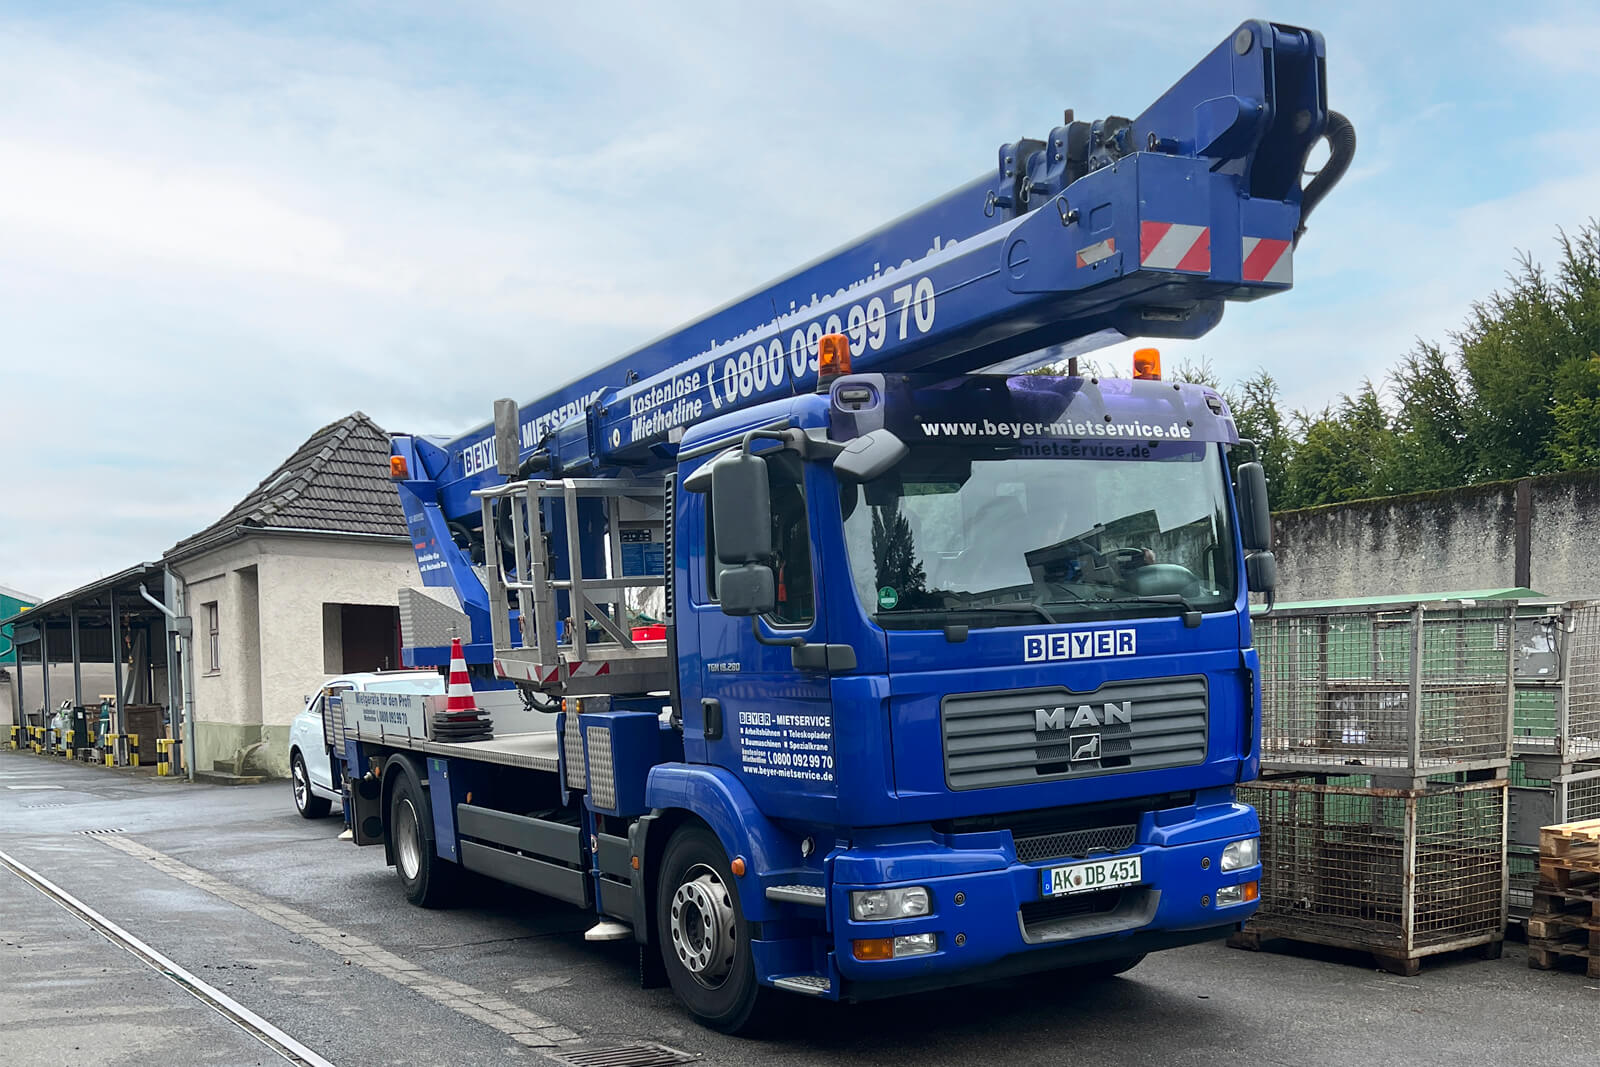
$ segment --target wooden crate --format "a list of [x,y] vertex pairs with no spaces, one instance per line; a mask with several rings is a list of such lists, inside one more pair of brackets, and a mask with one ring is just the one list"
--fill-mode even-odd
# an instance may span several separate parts
[[1600,819],[1544,827],[1541,831],[1539,881],[1534,893],[1533,913],[1528,920],[1529,964],[1536,969],[1550,969],[1566,961],[1581,961],[1588,978],[1600,978]]

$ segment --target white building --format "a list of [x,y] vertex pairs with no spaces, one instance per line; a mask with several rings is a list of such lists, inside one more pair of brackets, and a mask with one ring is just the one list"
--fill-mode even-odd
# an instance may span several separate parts
[[186,645],[193,688],[195,765],[201,772],[216,770],[287,775],[289,725],[327,674],[400,667],[397,591],[402,586],[418,584],[419,577],[397,494],[389,476],[387,433],[359,411],[319,430],[220,521],[175,545],[162,559],[180,592],[179,614],[192,618],[194,637]]

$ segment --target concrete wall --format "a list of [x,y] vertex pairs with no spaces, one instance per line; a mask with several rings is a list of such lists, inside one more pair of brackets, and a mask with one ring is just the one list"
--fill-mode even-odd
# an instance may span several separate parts
[[[314,537],[264,536],[234,542],[174,566],[185,582],[185,610],[194,618],[196,767],[206,770],[256,742],[265,742],[252,759],[252,767],[287,776],[289,726],[304,706],[304,697],[318,689],[326,674],[331,642],[326,631],[327,604],[396,605],[399,587],[420,583],[410,544]],[[221,606],[222,664],[217,672],[207,672],[204,603],[214,600]]]
[[1600,596],[1600,470],[1566,474],[1284,512],[1274,515],[1280,582],[1278,600],[1289,601],[1530,586],[1546,595],[1564,598]]

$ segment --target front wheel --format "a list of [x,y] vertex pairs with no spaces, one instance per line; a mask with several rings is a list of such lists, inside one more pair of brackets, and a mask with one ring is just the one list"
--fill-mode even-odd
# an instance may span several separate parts
[[399,778],[390,800],[388,831],[395,865],[408,901],[422,907],[435,909],[450,902],[459,871],[455,864],[437,855],[429,805],[424,791],[410,774],[392,768]]
[[291,776],[294,801],[297,811],[304,819],[315,819],[326,816],[330,810],[331,803],[328,799],[314,795],[303,755],[296,750],[291,759]]
[[736,886],[720,841],[706,826],[690,824],[677,830],[664,853],[657,891],[657,936],[668,979],[675,993],[701,1024],[724,1033],[748,1032],[762,1026],[775,993],[757,983],[751,951],[749,927],[744,918]]

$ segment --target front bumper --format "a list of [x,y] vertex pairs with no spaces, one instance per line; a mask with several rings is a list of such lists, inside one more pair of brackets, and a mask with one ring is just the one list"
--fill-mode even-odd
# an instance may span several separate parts
[[[1258,834],[1259,822],[1249,806],[1231,803],[1201,810],[1194,821],[1140,836],[1142,843],[1116,855],[1141,857],[1141,882],[1135,886],[1068,897],[1044,898],[1041,887],[1042,871],[1083,861],[1068,858],[1021,864],[1008,849],[1003,866],[949,873],[963,849],[936,849],[919,857],[898,850],[893,863],[836,861],[835,872],[853,872],[873,867],[901,876],[886,882],[836,880],[830,897],[833,961],[846,997],[866,999],[996,977],[1071,966],[1227,936],[1255,911],[1257,902],[1217,907],[1217,888],[1259,881],[1261,866],[1222,873],[1220,859],[1227,842]],[[910,919],[864,922],[850,918],[850,892],[887,885],[925,885],[931,898],[931,914]],[[853,941],[934,933],[938,949],[920,956],[864,961],[854,957]]]

